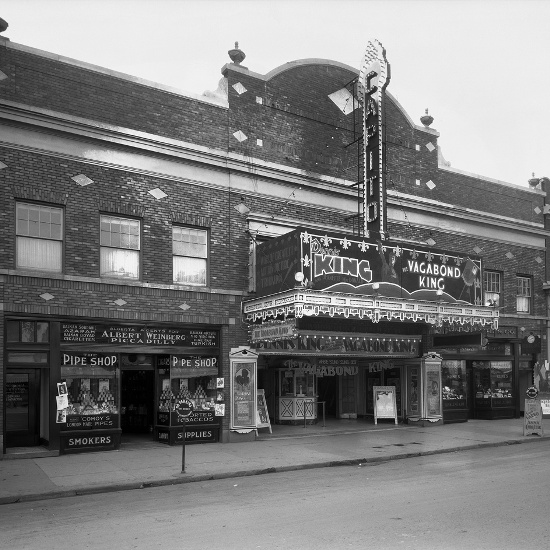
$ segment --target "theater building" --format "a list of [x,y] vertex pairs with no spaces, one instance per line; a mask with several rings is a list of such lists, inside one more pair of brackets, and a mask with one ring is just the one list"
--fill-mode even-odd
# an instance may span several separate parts
[[216,90],[195,95],[0,38],[0,167],[3,252],[0,259],[2,296],[0,362],[0,444],[3,456],[32,449],[51,454],[114,449],[135,437],[176,445],[182,439],[182,402],[192,406],[186,438],[195,443],[238,441],[255,438],[257,395],[264,395],[272,425],[318,422],[321,414],[348,421],[370,421],[374,415],[374,387],[394,387],[398,420],[425,424],[520,416],[523,390],[537,379],[547,381],[546,241],[548,236],[545,179],[507,183],[455,169],[443,158],[429,114],[416,124],[391,94],[389,66],[380,43],[371,41],[357,69],[332,60],[312,59],[290,62],[262,76],[243,66],[244,54],[236,45]]

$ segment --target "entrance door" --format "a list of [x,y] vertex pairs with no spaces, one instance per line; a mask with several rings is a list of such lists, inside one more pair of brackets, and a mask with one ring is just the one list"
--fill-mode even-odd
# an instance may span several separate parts
[[35,446],[39,444],[40,435],[39,430],[40,391],[40,369],[8,369],[6,375],[6,447],[29,446]]
[[151,434],[152,438],[153,422],[154,392],[154,371],[150,370],[122,370],[121,397],[121,426],[123,433],[128,433]]

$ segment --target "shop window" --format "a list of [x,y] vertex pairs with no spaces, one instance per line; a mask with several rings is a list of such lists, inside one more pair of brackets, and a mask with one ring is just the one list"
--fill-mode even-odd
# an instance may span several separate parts
[[7,342],[12,343],[49,343],[49,322],[23,321],[9,320],[11,321],[7,321]]
[[517,293],[516,297],[517,305],[517,313],[531,313],[531,301],[532,295],[531,288],[532,284],[530,277],[518,276],[517,279]]
[[130,279],[138,279],[140,266],[140,220],[102,215],[100,222],[100,276]]
[[63,210],[59,208],[34,204],[18,203],[16,209],[16,267],[20,269],[28,269],[62,273],[63,224]]
[[493,271],[485,271],[483,276],[484,284],[484,295],[485,305],[490,306],[498,307],[502,305],[501,302],[502,289],[501,282],[501,273]]
[[441,369],[442,389],[442,397],[444,401],[449,400],[451,405],[466,400],[466,370],[465,361],[461,360],[443,360]]
[[512,388],[512,361],[473,361],[474,373],[475,398],[479,399],[509,399],[513,397]]
[[172,231],[173,259],[173,282],[188,285],[207,286],[208,233],[206,230],[179,226],[173,226]]
[[118,401],[120,378],[120,371],[118,363],[118,356],[98,353],[75,354],[64,353],[61,368],[61,387],[60,394],[67,393],[67,407],[58,419],[62,429],[90,429],[118,427]]

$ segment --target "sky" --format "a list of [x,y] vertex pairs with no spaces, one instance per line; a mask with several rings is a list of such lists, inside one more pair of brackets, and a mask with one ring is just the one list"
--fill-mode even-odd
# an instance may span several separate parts
[[111,69],[197,94],[216,89],[223,65],[231,61],[227,54],[237,40],[247,57],[241,64],[262,75],[287,62],[307,58],[331,59],[359,68],[368,42],[377,38],[385,48],[392,76],[388,89],[417,125],[426,108],[435,119],[431,127],[440,133],[439,144],[444,157],[454,168],[525,187],[533,172],[536,177],[550,177],[550,0],[117,0],[1,0],[0,15],[10,26],[3,34],[13,42]]

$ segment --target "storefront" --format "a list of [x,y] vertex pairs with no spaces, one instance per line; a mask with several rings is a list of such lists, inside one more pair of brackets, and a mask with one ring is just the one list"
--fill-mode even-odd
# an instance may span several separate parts
[[[244,312],[251,327],[251,344],[265,368],[259,372],[260,383],[272,397],[271,412],[276,422],[292,424],[316,422],[321,411],[340,419],[373,416],[374,387],[389,386],[394,388],[398,416],[410,422],[443,422],[443,415],[459,419],[461,410],[467,417],[467,372],[459,357],[441,356],[426,347],[435,329],[458,324],[479,332],[498,327],[498,309],[481,306],[481,261],[478,257],[355,236],[321,233],[301,228],[257,247],[256,273],[258,298],[244,304]],[[499,380],[499,400],[494,407],[506,408],[505,380]],[[503,361],[509,359],[505,351],[489,359],[499,361],[499,373],[505,373]]]
[[220,360],[220,336],[218,327],[151,326],[73,321],[10,319],[7,323],[7,363],[6,392],[7,446],[25,446],[42,444],[65,453],[118,449],[123,437],[139,437],[173,445],[183,440],[183,420],[176,412],[183,401],[194,409],[186,424],[186,441],[190,443],[217,442],[220,436],[220,418],[223,414],[224,386]]

